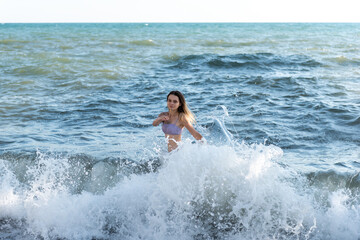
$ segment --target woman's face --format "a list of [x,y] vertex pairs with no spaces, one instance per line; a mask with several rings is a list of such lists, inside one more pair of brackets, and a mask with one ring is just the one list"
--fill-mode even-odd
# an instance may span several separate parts
[[170,110],[177,110],[181,104],[180,103],[179,98],[175,95],[171,95],[173,94],[169,95],[167,102],[167,106],[169,109]]

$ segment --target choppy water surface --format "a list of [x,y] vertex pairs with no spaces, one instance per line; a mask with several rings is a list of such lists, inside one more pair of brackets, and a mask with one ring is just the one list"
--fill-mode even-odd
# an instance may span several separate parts
[[[0,123],[3,129],[0,138],[0,239],[286,239],[360,239],[360,136],[360,24],[151,24],[0,24]],[[196,144],[186,130],[180,150],[166,155],[166,145],[160,127],[154,128],[151,123],[161,111],[166,111],[166,94],[173,89],[182,91],[197,119],[196,129],[207,139],[208,144]]]

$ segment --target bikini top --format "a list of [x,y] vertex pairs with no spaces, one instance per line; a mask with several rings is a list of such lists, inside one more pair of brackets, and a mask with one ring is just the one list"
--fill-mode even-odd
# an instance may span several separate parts
[[165,134],[172,135],[181,135],[182,131],[182,128],[178,127],[176,124],[178,120],[175,120],[177,121],[173,124],[164,123],[163,121],[162,128],[162,129]]

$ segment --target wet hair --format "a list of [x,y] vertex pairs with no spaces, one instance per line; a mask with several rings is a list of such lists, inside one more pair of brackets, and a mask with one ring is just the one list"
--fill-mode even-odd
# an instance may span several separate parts
[[179,99],[180,105],[178,109],[179,117],[180,121],[187,121],[190,123],[195,123],[195,117],[188,107],[184,96],[183,95],[180,91],[171,91],[167,96],[167,101],[170,95],[174,95],[178,97]]

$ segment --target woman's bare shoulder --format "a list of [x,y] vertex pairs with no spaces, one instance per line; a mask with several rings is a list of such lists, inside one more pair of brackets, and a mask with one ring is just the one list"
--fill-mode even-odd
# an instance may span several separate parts
[[185,118],[182,119],[178,122],[180,122],[180,126],[185,127],[189,126],[190,125],[192,124]]

